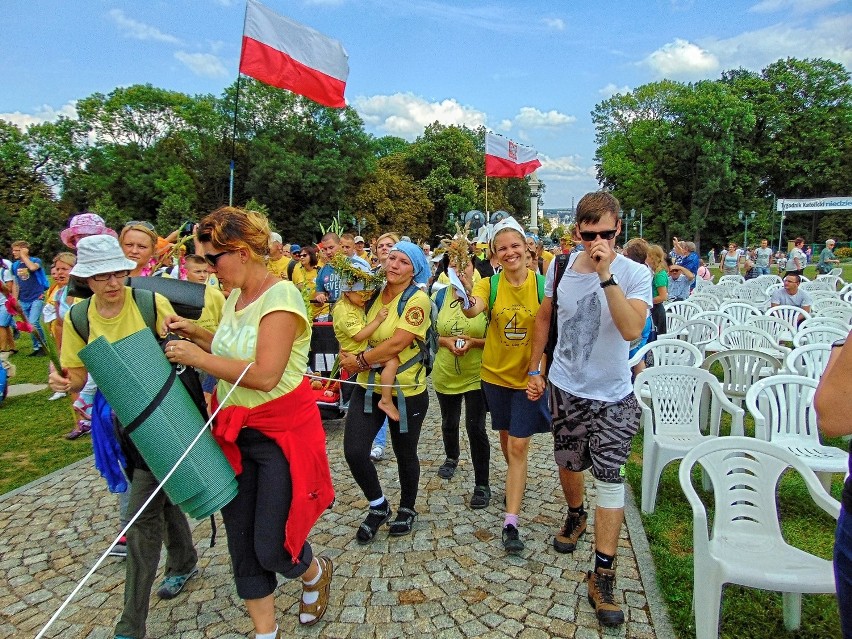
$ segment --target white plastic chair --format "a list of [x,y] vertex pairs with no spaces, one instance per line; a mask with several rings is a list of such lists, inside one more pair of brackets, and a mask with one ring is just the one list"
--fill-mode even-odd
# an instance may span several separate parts
[[836,341],[847,337],[849,331],[840,329],[833,326],[825,325],[813,325],[803,330],[799,330],[793,338],[793,342],[794,348],[805,344],[820,343],[831,344]]
[[831,348],[830,344],[815,343],[804,345],[796,348],[789,353],[785,361],[785,369],[789,374],[807,377],[818,381],[825,370],[831,353]]
[[666,335],[660,335],[659,338],[675,337],[681,326],[682,326],[687,322],[687,318],[676,313],[670,313],[666,312]]
[[697,292],[690,296],[689,302],[696,304],[701,307],[702,312],[710,311],[714,311],[718,309],[720,305],[720,301],[713,295],[706,295],[700,292]]
[[763,330],[753,326],[736,326],[723,330],[719,338],[719,343],[723,349],[759,350],[783,360],[790,349],[784,346],[779,345],[773,336]]
[[835,306],[831,307],[821,308],[815,317],[831,319],[837,319],[844,323],[848,326],[852,321],[852,306],[847,308]]
[[757,316],[752,316],[747,319],[746,326],[755,326],[765,331],[774,337],[776,342],[791,341],[796,329],[791,323],[777,315],[761,315]]
[[754,418],[756,437],[787,450],[799,458],[816,473],[826,490],[830,490],[832,473],[845,473],[848,469],[848,452],[835,447],[823,445],[820,441],[817,425],[817,418],[813,403],[813,397],[818,384],[816,380],[796,375],[776,375],[761,380],[753,385],[746,394],[746,407]]
[[843,308],[845,309],[852,308],[852,304],[849,302],[839,297],[833,297],[817,296],[816,298],[812,298],[813,301],[811,306],[812,310],[811,309],[812,314],[818,314],[823,310],[829,308]]
[[[693,521],[694,583],[693,600],[697,639],[718,638],[723,584],[730,583],[782,593],[784,623],[787,630],[797,630],[801,624],[801,593],[835,593],[835,586],[832,562],[815,556],[787,544],[782,536],[776,499],[776,488],[781,476],[790,466],[800,474],[810,495],[816,504],[837,520],[841,505],[829,495],[819,483],[813,472],[794,455],[760,440],[733,436],[712,439],[697,446],[684,457],[679,470],[680,485],[692,509]],[[712,518],[712,529],[708,530],[707,511],[692,482],[693,469],[698,464],[712,483],[715,507]]]
[[840,273],[836,274],[833,274],[834,271],[839,269],[833,269],[829,274],[819,275],[817,276],[816,281],[823,283],[825,287],[833,292],[837,291],[844,286],[844,282],[840,276]]
[[702,355],[702,361],[705,355],[707,345],[714,341],[717,337],[718,333],[718,326],[711,321],[704,319],[695,318],[684,323],[678,330],[676,337],[689,343],[698,348]]
[[643,345],[629,360],[628,364],[631,368],[645,359],[647,353],[651,353],[652,366],[661,366],[678,365],[698,367],[703,359],[701,352],[697,347],[685,341],[677,339],[660,339]]
[[790,305],[779,305],[769,308],[766,312],[766,316],[776,316],[782,318],[796,328],[800,322],[811,317],[810,313],[798,307]]
[[[732,415],[731,433],[743,434],[744,411],[729,401],[724,395],[717,379],[706,370],[685,366],[651,367],[638,374],[634,383],[634,391],[642,410],[643,444],[642,494],[641,507],[643,512],[653,512],[661,473],[668,463],[681,458],[698,443],[718,436],[722,409]],[[701,429],[703,416],[709,417],[709,434],[703,434]],[[710,400],[709,410],[702,405]]]
[[736,299],[753,305],[760,306],[768,301],[768,297],[762,289],[757,286],[750,283],[738,285],[732,292],[732,296]]
[[783,283],[779,282],[774,282],[767,285],[764,289],[765,294],[769,297],[777,290],[783,289]]
[[718,362],[721,366],[723,377],[721,381],[722,390],[726,397],[736,405],[742,407],[747,391],[754,383],[767,376],[777,374],[782,368],[782,361],[766,352],[740,349],[732,349],[718,352],[708,356],[700,366],[710,372],[714,363]]
[[729,315],[739,324],[745,324],[748,317],[755,315],[760,315],[761,313],[755,305],[740,301],[738,302],[732,301],[724,303],[720,306],[720,311]]
[[688,300],[681,300],[671,302],[665,305],[666,314],[675,314],[683,316],[687,320],[692,319],[693,316],[703,311],[702,307]]
[[802,330],[816,326],[831,326],[839,329],[840,330],[849,331],[851,328],[849,322],[841,318],[823,315],[818,316],[813,316],[805,320],[799,325],[798,330]]
[[818,290],[833,290],[833,283],[830,283],[823,280],[817,279],[807,282],[803,279],[799,287],[800,289],[805,291],[810,292]]
[[718,284],[724,284],[730,282],[737,284],[741,284],[745,282],[745,278],[741,275],[724,275],[719,278]]
[[839,278],[843,283],[842,277],[843,273],[843,269],[838,267],[832,269],[828,275],[833,276]]

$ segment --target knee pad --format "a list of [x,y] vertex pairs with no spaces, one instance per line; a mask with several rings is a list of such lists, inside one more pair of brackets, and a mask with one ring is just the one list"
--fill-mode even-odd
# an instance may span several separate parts
[[611,508],[615,509],[624,507],[625,500],[624,483],[609,483],[595,478],[596,496],[596,506],[604,508]]

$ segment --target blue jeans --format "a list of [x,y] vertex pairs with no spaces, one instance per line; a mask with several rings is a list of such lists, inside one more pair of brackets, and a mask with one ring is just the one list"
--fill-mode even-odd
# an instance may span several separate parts
[[755,266],[754,268],[755,272],[759,275],[768,275],[770,274],[770,270],[769,266],[762,267],[760,266]]
[[852,514],[841,508],[836,530],[834,553],[834,566],[836,586],[842,633],[843,639],[852,639]]
[[[44,303],[44,299],[38,299],[28,302],[20,301],[20,305],[29,323],[37,330],[41,340],[41,344],[45,342],[45,336],[41,324],[41,316]],[[41,345],[35,335],[31,333],[31,337],[33,344],[33,351],[38,350]]]
[[387,439],[388,423],[388,418],[385,419],[373,442],[373,447],[380,447],[383,449],[385,448]]

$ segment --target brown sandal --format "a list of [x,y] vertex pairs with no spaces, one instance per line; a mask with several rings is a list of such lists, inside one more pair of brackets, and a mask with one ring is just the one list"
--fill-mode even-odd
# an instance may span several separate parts
[[[311,586],[303,584],[303,592],[319,592],[317,601],[311,604],[306,604],[300,596],[299,612],[300,616],[300,624],[304,626],[311,626],[318,622],[324,615],[328,606],[333,569],[333,565],[331,559],[321,555],[317,560],[322,570],[322,575],[317,583]],[[315,618],[306,622],[301,622],[301,614],[311,615]]]

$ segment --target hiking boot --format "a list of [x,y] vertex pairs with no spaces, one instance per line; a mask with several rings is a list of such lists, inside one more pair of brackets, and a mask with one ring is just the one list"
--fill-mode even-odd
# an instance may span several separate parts
[[624,612],[616,605],[613,592],[615,584],[615,571],[602,568],[597,568],[593,574],[590,570],[587,574],[588,600],[590,605],[594,608],[599,622],[605,626],[616,626],[624,623]]
[[198,568],[194,567],[188,574],[169,576],[165,578],[158,589],[157,594],[161,599],[173,599],[182,591],[188,580],[198,574]]
[[553,540],[553,545],[556,551],[560,553],[570,553],[574,551],[579,538],[586,531],[587,521],[587,513],[577,514],[569,511],[563,527]]
[[517,554],[524,550],[524,545],[523,541],[519,539],[519,531],[514,525],[510,524],[504,526],[502,532],[502,543],[507,553],[513,554]]
[[474,489],[470,502],[470,509],[484,509],[489,505],[491,497],[490,487],[488,486],[477,485]]

